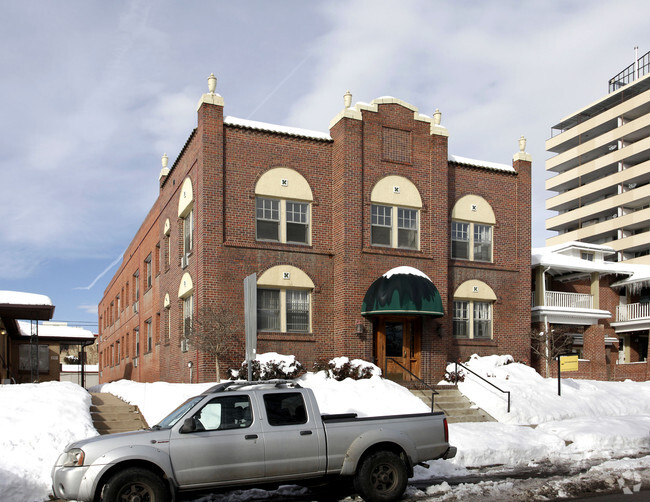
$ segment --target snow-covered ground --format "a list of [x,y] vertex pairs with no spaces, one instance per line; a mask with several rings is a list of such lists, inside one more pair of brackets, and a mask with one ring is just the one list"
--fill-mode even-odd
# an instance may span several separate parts
[[[455,459],[431,461],[429,470],[417,466],[414,482],[408,489],[406,496],[434,500],[529,500],[555,499],[571,495],[583,488],[631,490],[650,487],[650,382],[605,382],[565,379],[562,383],[562,396],[557,396],[557,380],[541,378],[536,372],[505,355],[471,359],[469,367],[503,389],[512,392],[511,413],[507,413],[504,395],[471,376],[459,383],[460,390],[500,422],[450,424],[450,442],[459,449]],[[41,502],[47,500],[50,489],[50,468],[67,442],[97,434],[92,425],[89,412],[90,395],[71,382],[0,386],[0,493],[3,502]],[[377,376],[361,381],[346,380],[339,382],[321,373],[302,376],[299,383],[314,390],[322,413],[356,412],[362,416],[428,411],[428,407],[401,387]],[[138,406],[150,424],[155,424],[189,396],[197,394],[214,384],[172,384],[160,382],[148,384],[121,381],[99,386],[93,390],[112,393]],[[227,495],[204,497],[200,502],[221,501],[235,502],[269,496],[258,491],[237,491]],[[561,473],[536,484],[534,480],[507,479],[507,473],[547,471],[552,465]],[[491,475],[489,481],[476,482],[476,475]]]

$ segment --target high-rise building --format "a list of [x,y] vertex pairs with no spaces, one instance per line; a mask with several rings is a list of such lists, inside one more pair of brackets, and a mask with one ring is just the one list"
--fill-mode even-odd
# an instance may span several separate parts
[[558,213],[546,220],[546,228],[558,234],[545,240],[548,246],[574,241],[611,246],[617,252],[608,259],[650,264],[650,51],[609,80],[609,92],[606,96],[568,116],[552,127],[552,137],[546,141],[546,151],[556,154],[546,161],[546,170],[555,173],[546,183],[546,189],[557,193],[546,201],[546,208]]

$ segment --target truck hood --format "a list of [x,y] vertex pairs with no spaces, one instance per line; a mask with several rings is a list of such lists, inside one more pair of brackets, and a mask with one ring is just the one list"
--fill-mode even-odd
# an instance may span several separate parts
[[164,429],[158,430],[146,429],[142,430],[111,434],[89,438],[72,443],[65,449],[76,448],[81,448],[85,451],[99,448],[104,451],[122,446],[147,445],[151,445],[160,442],[168,442],[171,431],[170,429]]

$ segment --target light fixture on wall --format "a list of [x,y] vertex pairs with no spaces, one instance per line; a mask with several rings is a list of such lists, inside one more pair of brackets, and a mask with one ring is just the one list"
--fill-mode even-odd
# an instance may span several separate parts
[[362,320],[357,320],[356,323],[356,328],[355,333],[358,335],[363,335],[365,331],[364,325]]

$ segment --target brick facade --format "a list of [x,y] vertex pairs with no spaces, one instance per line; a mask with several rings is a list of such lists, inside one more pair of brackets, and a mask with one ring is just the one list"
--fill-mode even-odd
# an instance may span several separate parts
[[[312,282],[310,332],[259,332],[257,351],[293,354],[308,368],[317,360],[341,355],[375,361],[377,319],[360,317],[362,300],[370,285],[387,270],[406,265],[424,272],[438,288],[446,315],[436,319],[421,319],[421,378],[434,384],[442,378],[447,361],[478,354],[509,353],[522,362],[530,359],[530,202],[531,162],[519,159],[508,169],[450,159],[446,130],[398,99],[380,99],[370,105],[347,110],[331,125],[329,137],[223,119],[223,105],[203,101],[198,110],[198,123],[169,172],[161,175],[160,195],[130,245],[99,306],[101,383],[126,378],[141,381],[199,382],[216,380],[214,358],[191,347],[182,351],[183,301],[177,294],[185,273],[191,276],[194,316],[205,306],[224,306],[243,320],[240,332],[220,360],[221,378],[227,368],[238,368],[244,358],[244,278],[255,272],[258,278],[275,266],[290,266],[303,272]],[[264,174],[279,166],[299,173],[312,190],[308,245],[257,240],[255,187]],[[371,192],[378,182],[388,176],[399,176],[416,186],[422,203],[418,213],[418,249],[374,246],[371,240]],[[480,195],[491,207],[495,215],[492,262],[451,259],[451,210],[464,195]],[[492,290],[497,298],[492,304],[492,336],[489,340],[456,339],[452,333],[453,294],[464,281],[479,280]],[[187,177],[192,181],[194,240],[192,252],[185,260],[183,252],[183,220],[178,216],[180,192]],[[151,252],[153,259],[152,285],[146,288],[146,260]],[[153,334],[152,350],[147,350],[147,320],[151,319]],[[134,280],[140,280],[140,297],[135,312]],[[135,347],[136,327],[139,331],[140,350]],[[356,333],[361,320],[363,333]],[[119,359],[115,348],[120,341]]]

